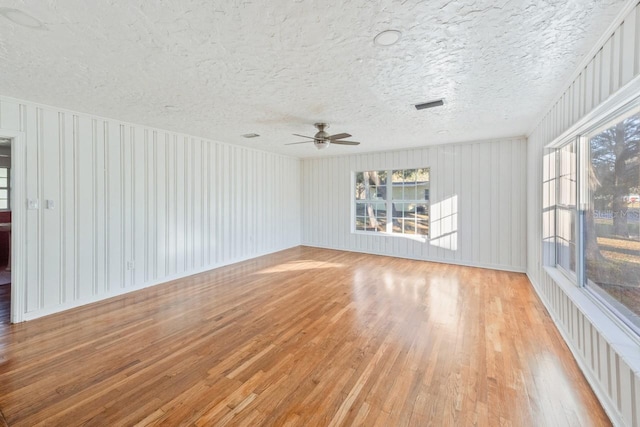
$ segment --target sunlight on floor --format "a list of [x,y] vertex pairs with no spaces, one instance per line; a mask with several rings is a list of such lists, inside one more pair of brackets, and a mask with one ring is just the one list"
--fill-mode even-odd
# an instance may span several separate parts
[[429,308],[430,320],[442,327],[449,329],[454,334],[461,319],[459,318],[464,314],[460,311],[464,308],[459,305],[459,281],[455,278],[451,278],[437,277],[430,280],[430,285],[428,289],[428,300],[439,302],[436,304],[432,304]]
[[323,261],[309,260],[298,260],[300,261],[295,261],[277,265],[257,272],[256,274],[268,274],[285,272],[294,271],[301,271],[315,269],[342,268],[346,267],[344,264],[336,263],[332,263]]

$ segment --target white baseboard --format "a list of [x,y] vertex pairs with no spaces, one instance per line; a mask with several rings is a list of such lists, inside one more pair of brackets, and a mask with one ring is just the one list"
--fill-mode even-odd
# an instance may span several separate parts
[[599,381],[588,367],[587,363],[582,357],[579,351],[575,346],[565,330],[562,327],[562,323],[558,320],[554,311],[544,295],[541,291],[538,283],[534,280],[528,271],[527,276],[534,290],[546,309],[558,331],[567,345],[579,367],[614,426],[626,426],[614,402],[610,398]]
[[457,265],[471,267],[520,273],[526,273],[526,267],[516,267],[509,265],[494,264],[469,262],[449,259],[437,258],[429,258],[406,256],[391,254],[384,252],[368,251],[364,251],[353,249],[337,247],[318,245],[306,243],[302,243],[302,246],[314,247],[318,248],[368,254],[375,255],[406,259],[421,261]]
[[198,269],[171,276],[167,276],[159,280],[145,283],[134,287],[118,288],[106,293],[87,298],[24,313],[22,320],[27,321],[36,319],[42,317],[101,301],[125,294],[187,277],[226,266],[278,252],[295,247],[300,246],[299,243],[295,245],[281,248],[231,260],[223,263],[215,264]]

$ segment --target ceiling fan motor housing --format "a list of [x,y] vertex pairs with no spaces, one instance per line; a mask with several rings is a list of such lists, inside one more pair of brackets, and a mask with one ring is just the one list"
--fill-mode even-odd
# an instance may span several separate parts
[[314,135],[314,138],[318,140],[327,140],[330,135],[326,132],[323,130],[321,130]]

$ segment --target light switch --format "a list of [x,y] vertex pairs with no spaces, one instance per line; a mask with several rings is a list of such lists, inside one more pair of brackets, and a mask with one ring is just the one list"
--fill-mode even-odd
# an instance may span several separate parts
[[55,208],[54,200],[48,199],[47,199],[45,203],[45,205],[46,209],[50,209],[51,210]]
[[38,203],[38,199],[28,199],[27,202],[27,208],[30,210],[36,210],[39,208]]

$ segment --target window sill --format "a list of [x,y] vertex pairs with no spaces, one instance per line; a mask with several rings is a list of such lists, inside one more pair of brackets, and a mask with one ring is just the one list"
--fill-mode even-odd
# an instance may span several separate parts
[[551,278],[567,295],[588,320],[602,335],[618,354],[623,358],[630,368],[636,375],[640,375],[640,340],[632,331],[611,313],[594,300],[594,297],[590,296],[586,290],[578,287],[565,276],[561,271],[556,268],[546,266],[545,270]]
[[428,241],[428,237],[426,236],[412,235],[396,233],[378,232],[356,231],[352,231],[352,234],[371,236],[388,237],[395,237],[407,239],[417,241],[422,243],[426,243]]

